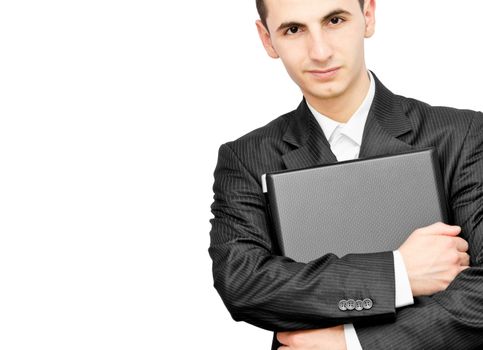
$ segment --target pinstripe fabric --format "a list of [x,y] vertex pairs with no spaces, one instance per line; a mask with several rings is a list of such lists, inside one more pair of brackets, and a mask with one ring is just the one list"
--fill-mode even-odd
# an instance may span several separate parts
[[[483,207],[483,116],[476,112],[429,106],[421,102],[392,94],[376,79],[376,95],[367,120],[359,157],[389,154],[433,146],[437,148],[443,173],[444,187],[452,209],[453,221],[463,227],[462,237],[469,241],[472,267],[459,275],[446,291],[427,298],[416,298],[416,305],[396,311],[394,307],[394,277],[392,253],[353,254],[339,258],[329,253],[307,264],[297,263],[287,258],[278,256],[272,245],[271,230],[259,177],[264,173],[284,169],[293,169],[336,161],[321,129],[303,101],[297,109],[238,139],[221,146],[215,174],[212,228],[209,252],[213,262],[214,285],[234,319],[274,331],[313,328],[353,322],[364,349],[476,349],[483,345],[483,272],[481,268],[483,236],[481,222]],[[371,298],[374,302],[374,308],[358,312],[341,312],[338,308],[338,300]]]

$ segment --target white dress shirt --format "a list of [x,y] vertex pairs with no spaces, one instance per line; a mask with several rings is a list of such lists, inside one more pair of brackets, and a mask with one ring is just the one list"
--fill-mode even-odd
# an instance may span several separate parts
[[[307,103],[310,110],[317,120],[325,135],[330,145],[331,150],[339,161],[350,160],[358,158],[365,124],[375,95],[375,83],[371,73],[369,71],[370,81],[370,86],[367,95],[359,108],[350,118],[347,123],[340,123],[321,114]],[[396,308],[410,305],[414,303],[413,297],[407,273],[401,254],[397,250],[393,252],[394,257],[395,277],[395,291],[396,289],[395,304]],[[344,332],[347,346],[347,350],[362,350],[355,329],[352,324],[344,324]]]

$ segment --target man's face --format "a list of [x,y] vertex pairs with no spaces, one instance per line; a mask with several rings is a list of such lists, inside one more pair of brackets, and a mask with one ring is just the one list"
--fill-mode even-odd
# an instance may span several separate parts
[[272,58],[281,58],[290,76],[301,89],[307,100],[321,100],[335,98],[348,93],[357,88],[366,73],[364,57],[364,38],[372,36],[374,29],[374,13],[375,5],[374,0],[367,0],[362,12],[358,0],[264,0],[268,11],[267,24],[268,30],[257,20],[257,27],[261,38],[267,52]]

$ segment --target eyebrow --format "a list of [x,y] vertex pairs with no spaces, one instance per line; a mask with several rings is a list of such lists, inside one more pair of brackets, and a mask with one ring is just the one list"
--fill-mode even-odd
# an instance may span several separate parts
[[[337,9],[332,11],[326,15],[322,18],[321,22],[325,22],[327,21],[331,18],[336,16],[343,15],[349,16],[352,14],[351,13],[345,10],[341,9]],[[295,26],[297,27],[304,26],[302,23],[297,22],[293,21],[288,21],[290,22],[284,22],[277,28],[277,32],[285,30]]]

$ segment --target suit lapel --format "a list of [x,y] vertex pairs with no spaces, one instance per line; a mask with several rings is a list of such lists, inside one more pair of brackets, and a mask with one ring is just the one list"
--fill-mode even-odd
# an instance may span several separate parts
[[401,153],[413,150],[411,146],[398,138],[403,135],[412,131],[412,126],[395,95],[390,92],[373,74],[376,84],[376,93],[365,125],[359,157],[363,158]]
[[296,169],[309,167],[322,164],[338,162],[335,156],[331,151],[329,144],[319,124],[308,108],[304,99],[298,107],[284,136],[284,141],[295,147],[294,149],[284,154],[282,158],[287,169]]
[[[412,131],[412,126],[395,95],[390,92],[374,75],[376,86],[376,93],[365,125],[359,157],[364,158],[401,153],[413,150],[412,146],[397,138]],[[297,109],[284,136],[284,141],[295,147],[281,157],[287,169],[296,169],[338,162],[331,150],[330,146],[319,124],[303,100]]]

